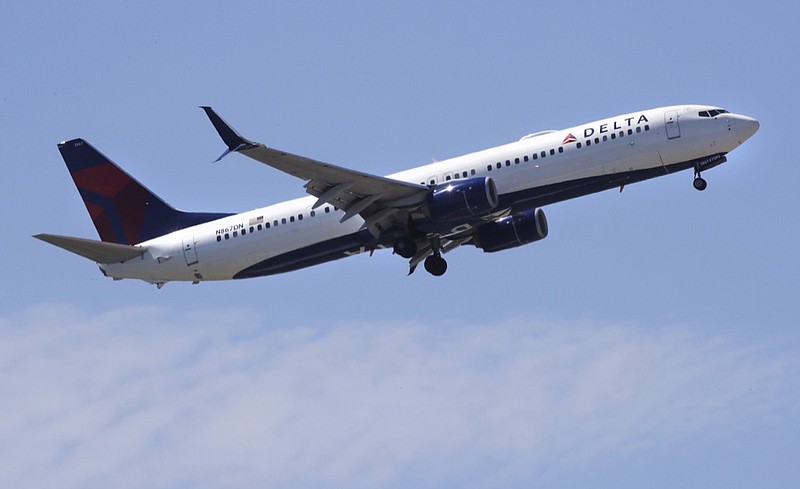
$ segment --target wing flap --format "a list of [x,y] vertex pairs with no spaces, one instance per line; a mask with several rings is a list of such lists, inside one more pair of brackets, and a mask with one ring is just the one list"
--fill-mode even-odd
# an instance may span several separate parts
[[98,263],[110,263],[123,262],[135,258],[144,254],[148,248],[143,247],[98,241],[89,239],[49,234],[38,234],[33,237]]
[[[250,147],[246,146],[236,151],[260,162],[306,181],[306,190],[312,195],[319,197],[325,194],[317,195],[310,190],[317,190],[324,186],[329,188],[344,184],[348,187],[338,192],[340,198],[348,192],[362,198],[380,193],[382,201],[388,202],[410,199],[413,203],[413,197],[418,197],[416,203],[422,202],[429,191],[427,187],[420,185],[396,180],[352,170],[274,149],[259,144]],[[326,202],[334,204],[332,196],[326,196]]]
[[346,212],[355,209],[347,215],[347,219],[357,214],[366,219],[385,208],[406,208],[416,206],[423,202],[429,191],[426,186],[365,173],[341,167],[265,146],[243,138],[210,107],[204,106],[203,108],[220,136],[228,147],[223,156],[231,152],[238,152],[255,160],[306,181],[305,188],[308,193],[318,198],[314,208],[327,203],[342,209]]
[[303,185],[308,193],[319,198],[311,208],[315,209],[326,203],[330,203],[341,198],[354,184],[350,182],[346,182],[331,186],[324,183],[312,180]]

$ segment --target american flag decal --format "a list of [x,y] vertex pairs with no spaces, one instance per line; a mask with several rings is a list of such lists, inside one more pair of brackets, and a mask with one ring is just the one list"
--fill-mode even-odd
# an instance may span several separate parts
[[262,217],[264,216],[260,216],[256,218],[251,218],[249,221],[249,225],[252,226],[254,225],[263,223],[264,218]]
[[574,142],[578,139],[575,136],[570,133],[564,138],[563,142],[562,140],[562,145]]

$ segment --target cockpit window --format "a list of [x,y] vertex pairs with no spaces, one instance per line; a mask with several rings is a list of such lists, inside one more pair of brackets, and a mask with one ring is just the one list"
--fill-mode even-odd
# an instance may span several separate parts
[[707,111],[702,111],[697,114],[701,117],[715,117],[720,114],[729,113],[727,110],[723,109],[715,109]]

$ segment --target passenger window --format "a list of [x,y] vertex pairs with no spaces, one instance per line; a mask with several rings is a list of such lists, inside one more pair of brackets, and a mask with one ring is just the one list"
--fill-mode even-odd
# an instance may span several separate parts
[[216,236],[216,241],[219,242],[222,240],[222,237],[219,235]]
[[642,130],[641,127],[637,126],[636,128],[636,132],[639,133],[641,133]]
[[598,137],[597,136],[594,140],[595,145],[596,144],[599,144],[600,141]]
[[514,162],[515,164],[519,164],[520,163],[520,159],[519,158],[515,158]]
[[325,208],[325,213],[329,213],[330,211],[330,209],[327,205]]
[[586,143],[586,145],[588,148],[591,144],[591,140],[586,140],[585,145]]
[[232,236],[235,237],[233,238],[238,237],[238,233],[237,231],[233,231]]
[[538,158],[538,156],[535,152],[532,156],[533,161],[534,160],[537,160]]
[[249,230],[250,233],[253,233],[255,229],[255,228],[251,226]]
[[231,236],[227,233],[225,233],[224,237],[227,241],[230,237]]
[[546,156],[546,152],[544,151],[543,150],[540,154],[541,158],[545,158]]
[[303,214],[298,214],[298,220],[303,220]]
[[619,133],[619,137],[622,138],[623,138],[625,134],[624,131],[620,131]]
[[295,222],[295,218],[294,216],[290,216],[290,222]]
[[529,157],[526,155],[524,155],[523,160],[524,162],[528,162],[529,161]]
[[608,141],[608,136],[606,135],[604,135],[602,139],[604,143],[605,142]]
[[582,144],[581,142],[577,142],[576,145],[576,146],[578,149],[582,148]]
[[287,219],[286,218],[282,218],[281,221],[282,224],[286,224],[287,223]]
[[629,134],[627,135],[631,135],[633,134],[633,130],[632,129],[628,129],[627,133]]
[[502,168],[502,164],[503,163],[500,162],[496,163],[496,165],[497,169],[501,169]]
[[644,128],[645,131],[649,131],[650,129],[649,125],[645,125]]
[[463,178],[467,178],[468,176],[467,170],[466,172],[465,170],[462,174]]
[[616,139],[616,133],[611,133],[611,137],[612,141],[614,139]]
[[559,147],[558,150],[559,153],[563,153],[564,152],[564,148],[563,147]]
[[506,160],[505,164],[506,164],[507,167],[511,165],[511,164],[510,160]]
[[488,171],[492,171],[493,168],[492,165],[487,165],[487,169]]
[[316,213],[315,210],[311,210],[313,211],[310,211],[310,215],[311,217],[315,217]]
[[243,236],[247,234],[247,231],[244,229],[242,229],[242,234]]
[[445,177],[445,181],[447,181],[451,180],[451,176],[450,175],[446,175]]
[[278,220],[274,220],[274,224],[273,222],[274,226],[276,226],[277,227],[279,223],[279,221]]
[[555,149],[550,149],[550,154],[551,156],[555,155]]

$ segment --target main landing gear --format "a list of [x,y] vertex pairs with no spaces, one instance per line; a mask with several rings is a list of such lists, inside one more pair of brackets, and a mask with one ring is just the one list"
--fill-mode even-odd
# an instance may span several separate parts
[[700,170],[696,167],[694,172],[695,176],[693,183],[694,188],[699,191],[703,191],[707,188],[707,184],[706,180],[701,177]]
[[[440,255],[442,254],[441,245],[439,237],[432,237],[430,240],[430,248],[433,253],[424,260],[424,267],[427,272],[435,276],[441,276],[447,271],[447,261]],[[419,251],[419,247],[416,241],[409,235],[405,235],[394,240],[393,245],[393,250],[395,254],[407,259],[413,259]],[[409,274],[413,273],[416,267],[418,262],[414,262],[411,266]]]
[[426,258],[424,264],[425,270],[434,276],[441,276],[447,271],[447,262],[441,257],[441,245],[440,240],[437,236],[431,239],[431,246],[433,253],[432,255]]
[[418,248],[415,242],[411,237],[407,236],[403,236],[395,240],[393,244],[393,249],[394,253],[404,258],[409,259],[413,257],[417,252]]
[[447,268],[447,264],[446,260],[441,257],[441,253],[437,250],[433,255],[429,256],[425,259],[424,266],[426,271],[435,276],[441,276],[446,272]]
[[[447,262],[441,255],[441,247],[439,237],[431,239],[430,245],[433,253],[424,260],[424,267],[427,272],[435,276],[441,276],[447,271]],[[395,240],[393,244],[393,249],[395,253],[406,259],[411,259],[415,257],[419,249],[417,243],[411,238],[406,235]],[[413,273],[417,263],[413,263],[411,267],[409,274]]]

